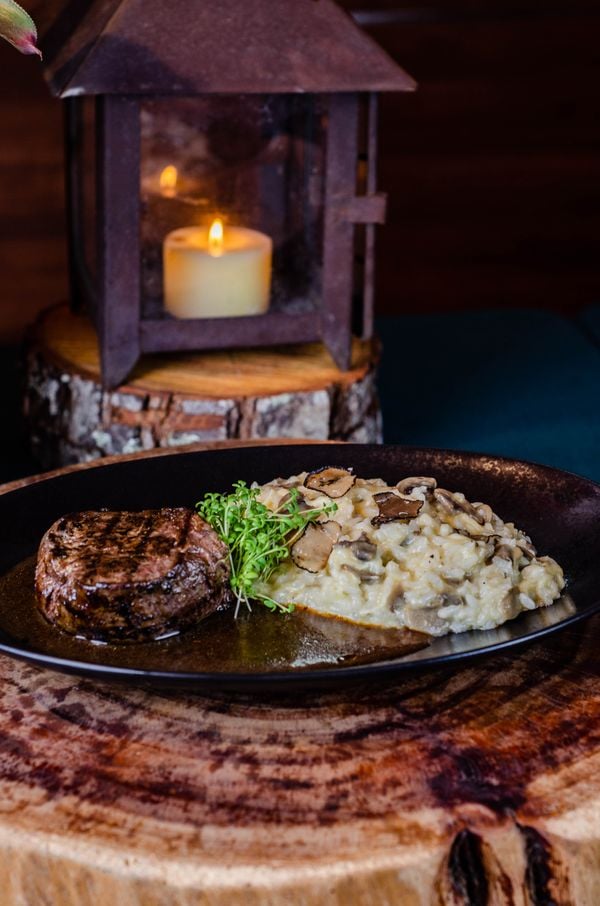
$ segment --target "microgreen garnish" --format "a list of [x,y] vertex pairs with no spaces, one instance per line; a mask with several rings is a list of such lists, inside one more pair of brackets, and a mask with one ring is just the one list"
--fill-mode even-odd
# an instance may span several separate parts
[[300,495],[296,488],[290,489],[290,493],[274,512],[258,500],[261,488],[249,488],[243,480],[233,484],[234,492],[228,495],[209,492],[196,506],[198,512],[213,528],[228,547],[231,570],[230,584],[237,601],[236,616],[242,603],[250,609],[250,600],[258,600],[272,611],[291,612],[294,606],[280,603],[257,591],[258,583],[267,581],[274,571],[289,555],[290,548],[302,534],[308,524],[318,519],[321,515],[333,513],[337,508],[335,503],[328,504],[321,508],[300,509]]

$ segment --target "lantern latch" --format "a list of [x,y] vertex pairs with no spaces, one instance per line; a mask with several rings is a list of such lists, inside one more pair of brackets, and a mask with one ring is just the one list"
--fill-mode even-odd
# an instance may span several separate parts
[[385,224],[387,208],[387,193],[373,193],[362,196],[357,196],[353,198],[344,200],[340,205],[340,218],[348,222],[358,224]]

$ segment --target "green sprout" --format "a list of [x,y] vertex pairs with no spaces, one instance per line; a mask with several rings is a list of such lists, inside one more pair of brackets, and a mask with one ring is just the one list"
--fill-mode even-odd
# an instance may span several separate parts
[[333,513],[338,507],[334,502],[322,508],[300,509],[300,495],[296,488],[291,489],[289,495],[274,512],[258,500],[260,488],[249,488],[242,480],[233,485],[234,492],[228,495],[209,493],[196,506],[198,512],[213,528],[228,547],[231,571],[230,584],[237,601],[235,614],[236,618],[242,603],[251,609],[250,600],[258,600],[272,611],[289,612],[293,611],[293,604],[282,604],[259,592],[256,586],[267,581],[280,564],[288,557],[291,547],[302,534],[308,524],[317,520],[321,515]]

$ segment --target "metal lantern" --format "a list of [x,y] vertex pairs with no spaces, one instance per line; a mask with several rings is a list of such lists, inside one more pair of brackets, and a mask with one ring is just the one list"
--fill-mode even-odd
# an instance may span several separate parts
[[385,196],[376,192],[376,92],[413,90],[414,82],[331,0],[225,0],[215,3],[193,0],[94,0],[86,5],[72,0],[60,12],[42,43],[51,90],[65,101],[72,303],[88,310],[98,330],[104,386],[113,387],[124,381],[142,353],[324,341],[340,369],[349,368],[353,330],[364,338],[371,335],[373,299],[373,225],[385,221]]

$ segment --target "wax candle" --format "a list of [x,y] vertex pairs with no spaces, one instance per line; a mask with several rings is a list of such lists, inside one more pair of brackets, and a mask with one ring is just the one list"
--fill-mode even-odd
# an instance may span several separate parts
[[269,304],[272,264],[272,239],[261,232],[237,226],[224,227],[221,219],[216,219],[210,228],[190,227],[178,229],[168,234],[164,242],[164,304],[167,311],[179,318],[207,318],[257,315],[265,312]]

